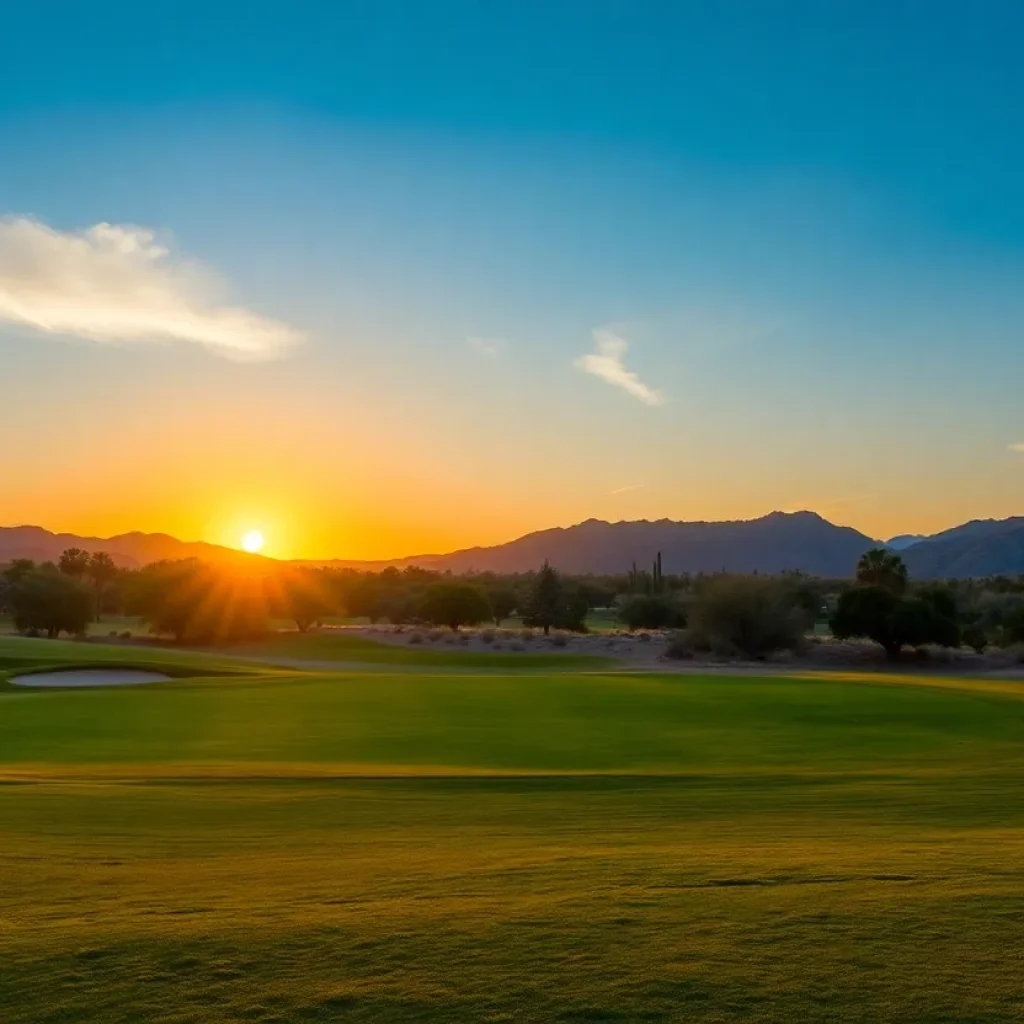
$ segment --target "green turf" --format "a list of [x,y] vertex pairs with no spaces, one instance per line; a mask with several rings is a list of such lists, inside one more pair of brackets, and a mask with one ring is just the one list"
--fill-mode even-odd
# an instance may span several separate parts
[[191,676],[236,674],[257,675],[271,671],[268,667],[241,662],[219,653],[198,652],[146,645],[142,646],[26,638],[0,637],[0,688],[7,677],[25,673],[80,668],[130,668],[160,671],[173,676]]
[[[196,678],[136,689],[0,693],[0,855],[0,1018],[5,1024],[249,1022],[750,1022],[988,1024],[1024,1020],[1024,997],[1017,962],[1024,936],[1024,687],[1014,683],[644,676],[612,673],[259,673],[243,662],[238,678]],[[183,669],[202,671],[203,658],[179,652]]]

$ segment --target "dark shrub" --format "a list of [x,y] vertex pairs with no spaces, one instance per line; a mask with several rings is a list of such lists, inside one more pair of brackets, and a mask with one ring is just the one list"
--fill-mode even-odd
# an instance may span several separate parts
[[690,609],[689,639],[694,649],[710,650],[716,653],[760,659],[779,650],[794,650],[802,646],[807,617],[799,604],[793,587],[784,581],[758,577],[722,577],[713,580],[703,588]]
[[686,625],[686,614],[681,604],[672,596],[665,594],[632,594],[623,596],[619,601],[617,612],[619,620],[631,631],[638,629],[658,629],[681,628]]
[[962,640],[965,645],[980,655],[984,653],[988,645],[988,637],[984,629],[978,624],[972,624],[963,628],[962,633]]

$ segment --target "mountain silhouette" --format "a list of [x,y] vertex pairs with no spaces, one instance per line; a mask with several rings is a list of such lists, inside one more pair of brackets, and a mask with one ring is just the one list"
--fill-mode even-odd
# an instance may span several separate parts
[[[851,578],[861,553],[880,543],[849,527],[838,526],[809,511],[788,513],[776,512],[754,520],[683,522],[670,520],[609,522],[593,519],[571,526],[533,532],[503,544],[384,560],[301,560],[298,564],[373,570],[414,565],[439,571],[517,573],[535,569],[546,560],[562,571],[574,574],[626,573],[634,563],[645,569],[661,551],[665,573],[699,572],[776,573],[795,570],[822,577]],[[1024,574],[1024,516],[1007,519],[972,521],[904,546],[900,552],[915,580]],[[184,542],[166,534],[128,533],[105,539],[65,533],[56,534],[36,526],[0,527],[0,563],[22,556],[39,561],[54,561],[68,547],[108,551],[120,567],[135,568],[158,560],[194,557],[213,562],[239,562],[262,557],[203,542]]]
[[28,558],[38,561],[56,561],[62,551],[75,546],[91,553],[100,550],[109,553],[117,565],[123,568],[136,568],[156,561],[180,559],[193,557],[213,562],[242,560],[255,557],[233,549],[203,542],[184,542],[169,535],[132,532],[108,538],[86,537],[68,533],[54,533],[37,526],[19,526],[15,527],[0,527],[0,563],[16,558]]
[[1003,575],[1014,576],[1024,574],[1024,517],[1012,517],[1004,520],[976,520],[942,532],[908,547],[901,552],[912,578],[932,579],[951,578],[967,578]]
[[859,556],[877,542],[851,528],[836,526],[812,512],[774,512],[759,519],[721,522],[627,521],[613,523],[592,519],[567,528],[557,528],[534,532],[502,545],[471,548],[441,555],[423,555],[377,563],[336,562],[331,564],[368,568],[414,565],[456,573],[491,571],[501,573],[525,572],[547,562],[567,573],[619,573],[628,571],[633,563],[646,568],[661,551],[665,573],[725,571],[771,573],[794,570],[822,576],[851,577]]

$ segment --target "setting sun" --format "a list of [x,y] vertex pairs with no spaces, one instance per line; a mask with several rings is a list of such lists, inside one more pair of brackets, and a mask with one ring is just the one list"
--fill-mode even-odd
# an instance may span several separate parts
[[256,529],[245,534],[241,539],[240,545],[242,549],[250,553],[257,553],[263,549],[265,541],[263,534]]

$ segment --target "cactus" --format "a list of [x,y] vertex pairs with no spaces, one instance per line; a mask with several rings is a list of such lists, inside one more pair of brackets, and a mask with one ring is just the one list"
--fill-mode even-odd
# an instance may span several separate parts
[[662,564],[662,556],[660,550],[652,566],[652,578],[653,592],[658,593],[662,592],[664,583]]

